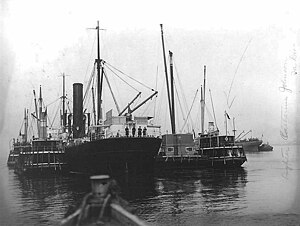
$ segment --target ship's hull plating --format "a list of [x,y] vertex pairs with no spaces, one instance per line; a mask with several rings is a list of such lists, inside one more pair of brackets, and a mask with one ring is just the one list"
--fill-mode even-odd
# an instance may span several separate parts
[[194,156],[189,156],[185,157],[177,156],[172,157],[162,156],[157,156],[155,164],[155,168],[159,170],[160,169],[193,169],[214,168],[232,168],[241,167],[244,162],[248,160],[245,156],[239,157],[204,157],[196,155]]
[[155,157],[159,149],[161,142],[161,138],[149,137],[113,137],[115,138],[110,138],[92,141],[72,146],[67,146],[65,150],[65,158],[70,172],[87,174],[89,175],[94,174],[105,173],[114,174],[120,172],[146,172],[153,171]]

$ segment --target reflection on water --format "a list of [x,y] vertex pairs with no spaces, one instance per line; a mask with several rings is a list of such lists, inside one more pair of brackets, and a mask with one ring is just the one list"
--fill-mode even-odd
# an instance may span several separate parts
[[[156,225],[218,225],[222,224],[231,225],[251,224],[270,225],[275,222],[271,219],[276,216],[276,222],[283,224],[288,223],[292,225],[299,220],[299,214],[294,214],[295,210],[288,212],[295,198],[298,172],[300,159],[296,148],[284,149],[274,148],[274,152],[249,154],[245,167],[238,170],[232,170],[211,169],[191,171],[174,171],[166,173],[159,172],[153,175],[120,175],[114,176],[122,190],[121,195],[128,200],[131,206],[135,208],[138,215],[147,221]],[[67,212],[78,206],[85,194],[90,191],[90,183],[87,175],[73,175],[42,177],[30,177],[18,176],[6,167],[6,159],[0,159],[0,225],[57,225]]]
[[138,213],[146,218],[151,222],[155,224],[166,225],[187,225],[187,222],[200,216],[213,212],[221,212],[224,214],[228,212],[231,214],[239,213],[244,209],[246,204],[243,200],[245,199],[245,188],[247,181],[247,172],[243,169],[236,170],[206,169],[208,170],[190,171],[179,171],[169,172],[164,175],[157,175],[155,176],[157,196],[149,197],[145,199],[137,200],[133,203],[136,207],[140,207]]

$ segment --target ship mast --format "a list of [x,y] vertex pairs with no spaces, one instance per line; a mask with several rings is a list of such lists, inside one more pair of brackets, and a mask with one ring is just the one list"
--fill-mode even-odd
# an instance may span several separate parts
[[234,138],[236,133],[235,122],[235,118],[233,116],[233,130]]
[[27,141],[27,137],[28,125],[28,111],[25,107],[24,114],[24,143],[28,142]]
[[40,130],[39,125],[40,121],[39,123],[39,118],[37,106],[37,102],[36,97],[35,90],[33,90],[34,97],[35,109],[35,114],[36,112],[35,116],[37,121],[37,132],[39,138]]
[[204,134],[204,122],[205,106],[205,95],[206,79],[206,67],[204,64],[204,78],[203,91],[202,89],[202,85],[201,88],[201,101],[200,99],[201,105],[201,133]]
[[97,67],[97,125],[100,125],[102,121],[103,118],[102,113],[102,107],[101,109],[102,102],[101,97],[102,99],[103,78],[103,76],[104,72],[102,67],[101,67],[100,48],[100,34],[99,21],[97,21],[97,28],[96,26],[97,34],[97,57],[96,61]]
[[42,94],[41,85],[40,87],[40,93],[38,101],[39,105],[39,113],[38,117],[39,125],[39,132],[40,130],[39,138],[43,138],[43,134],[44,135],[42,130],[41,127],[42,111]]
[[63,89],[62,104],[63,105],[62,109],[63,107],[62,112],[62,119],[63,123],[62,123],[63,125],[62,130],[63,134],[66,130],[66,116],[65,101],[66,97],[65,90],[65,76],[67,76],[63,73],[62,75],[63,79]]
[[174,134],[176,133],[175,124],[175,111],[174,94],[174,84],[173,67],[173,54],[170,50],[169,52],[170,62],[170,77],[171,93],[171,105],[172,103],[171,110],[172,108],[171,116],[171,120],[172,134]]
[[[173,116],[172,110],[170,96],[169,85],[168,78],[167,67],[165,53],[164,39],[163,32],[163,26],[164,25],[160,24],[161,30],[162,44],[163,52],[163,56],[165,71],[166,82],[167,88],[167,94],[169,106],[170,115],[171,125],[172,128],[172,120],[173,122],[172,117],[173,119],[172,114]],[[173,127],[172,129],[172,134],[173,132]]]

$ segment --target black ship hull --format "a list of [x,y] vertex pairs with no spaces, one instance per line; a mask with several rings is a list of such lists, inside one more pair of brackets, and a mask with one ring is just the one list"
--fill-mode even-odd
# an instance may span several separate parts
[[32,145],[22,149],[19,153],[18,157],[15,162],[14,167],[14,172],[18,174],[26,175],[45,174],[58,174],[66,170],[66,165],[64,161],[64,152],[61,146],[60,141],[56,140],[36,140],[32,141]]
[[176,156],[171,157],[163,156],[157,156],[155,164],[155,168],[159,170],[162,169],[194,169],[215,168],[236,168],[241,167],[243,163],[247,160],[245,156],[241,157],[207,157],[199,156],[195,155],[195,156],[186,157]]
[[10,167],[14,167],[16,163],[19,156],[19,154],[10,153],[7,161],[7,166]]
[[241,145],[243,148],[245,152],[257,152],[259,151],[259,147],[262,143],[262,141],[260,140],[256,140],[254,141],[244,141],[236,142],[236,145]]
[[112,137],[114,138],[101,139],[66,147],[65,152],[65,159],[71,173],[77,173],[90,175],[95,174],[108,174],[112,175],[125,172],[132,172],[136,173],[143,172],[149,172],[153,171],[154,167],[155,156],[157,155],[161,142],[161,138],[149,137]]

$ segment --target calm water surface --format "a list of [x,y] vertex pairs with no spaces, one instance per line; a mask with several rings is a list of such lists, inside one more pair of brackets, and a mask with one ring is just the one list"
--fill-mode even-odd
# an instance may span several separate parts
[[[157,173],[153,176],[149,176],[143,178],[124,176],[117,178],[122,190],[122,196],[130,202],[131,206],[136,207],[136,213],[142,218],[153,225],[295,225],[300,225],[300,213],[299,182],[298,177],[300,173],[300,146],[275,146],[273,152],[257,153],[247,155],[248,160],[240,170],[212,170],[183,171],[168,173]],[[0,169],[0,225],[57,225],[67,212],[79,204],[84,195],[90,191],[90,184],[87,177],[77,175],[42,177],[20,177],[6,166],[6,156],[1,156]]]

